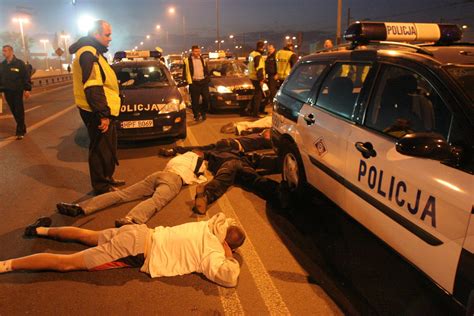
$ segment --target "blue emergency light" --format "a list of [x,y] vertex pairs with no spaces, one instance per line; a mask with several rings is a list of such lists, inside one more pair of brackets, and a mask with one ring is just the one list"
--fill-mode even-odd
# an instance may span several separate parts
[[375,41],[419,42],[431,42],[450,43],[458,41],[462,38],[462,31],[456,24],[417,23],[383,22],[355,22],[348,27],[343,37],[348,41],[362,43],[367,43]]

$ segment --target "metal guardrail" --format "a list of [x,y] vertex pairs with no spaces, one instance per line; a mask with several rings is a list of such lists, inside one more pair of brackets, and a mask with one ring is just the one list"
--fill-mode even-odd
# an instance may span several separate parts
[[35,78],[32,78],[33,89],[39,87],[44,87],[50,85],[72,81],[72,74],[65,74],[61,75],[54,75]]

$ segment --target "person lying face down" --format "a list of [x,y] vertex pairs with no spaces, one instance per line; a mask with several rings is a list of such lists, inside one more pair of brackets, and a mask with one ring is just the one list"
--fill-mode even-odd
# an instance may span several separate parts
[[204,274],[208,279],[222,286],[229,287],[236,287],[241,268],[232,253],[244,243],[246,236],[244,231],[236,224],[235,220],[228,218],[222,213],[218,213],[206,221],[192,222],[170,227],[159,226],[151,229],[144,225],[127,225],[120,228],[114,228],[96,231],[73,227],[48,227],[53,223],[49,217],[43,217],[27,227],[24,234],[27,238],[43,237],[55,239],[62,241],[76,241],[92,247],[85,250],[70,254],[63,254],[41,253],[0,262],[0,274],[15,271],[28,271],[49,270],[65,272],[80,270],[96,271],[115,268],[136,267],[153,277],[175,276],[189,274],[195,272]]

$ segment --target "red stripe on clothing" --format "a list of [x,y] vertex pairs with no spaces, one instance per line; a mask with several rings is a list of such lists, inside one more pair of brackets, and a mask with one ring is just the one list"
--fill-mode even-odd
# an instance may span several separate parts
[[98,271],[112,269],[121,268],[130,267],[129,265],[123,262],[118,261],[114,261],[114,262],[105,263],[105,264],[95,267],[89,270],[90,271]]

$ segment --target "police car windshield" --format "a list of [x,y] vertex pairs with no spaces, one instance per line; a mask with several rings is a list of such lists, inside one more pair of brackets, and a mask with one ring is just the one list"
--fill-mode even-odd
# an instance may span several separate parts
[[474,107],[474,66],[468,65],[470,66],[452,66],[446,67],[447,71],[451,74],[461,87],[472,102]]
[[226,60],[222,61],[219,60],[215,61],[209,61],[208,66],[211,76],[216,77],[244,77],[246,68],[245,65],[240,62],[233,60]]
[[153,88],[160,87],[169,86],[170,84],[169,80],[165,72],[163,67],[156,65],[125,65],[121,66],[115,66],[114,69],[117,75],[119,83],[121,89]]

